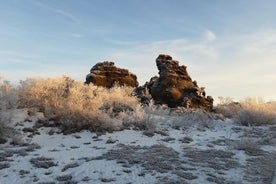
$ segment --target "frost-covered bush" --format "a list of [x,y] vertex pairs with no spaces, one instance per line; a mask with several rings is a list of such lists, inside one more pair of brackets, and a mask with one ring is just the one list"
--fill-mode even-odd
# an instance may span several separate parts
[[10,136],[8,132],[8,125],[10,124],[11,120],[12,112],[7,110],[8,109],[14,108],[16,106],[17,98],[16,91],[12,85],[6,80],[4,80],[4,78],[0,76],[0,143],[4,143],[6,140],[6,138]]
[[19,107],[34,107],[39,109],[45,113],[45,116],[56,121],[56,123],[60,124],[65,131],[78,131],[84,129],[88,129],[94,131],[114,130],[123,128],[124,124],[129,124],[143,121],[144,116],[144,112],[137,98],[132,95],[133,88],[115,86],[109,89],[92,85],[84,85],[83,83],[74,81],[67,77],[61,78],[31,78],[21,82],[21,85],[19,91]]
[[200,109],[191,109],[179,108],[174,112],[171,114],[174,115],[176,117],[173,123],[173,126],[177,128],[177,127],[181,127],[186,128],[186,129],[190,127],[205,128],[211,128],[214,126],[214,122],[215,117],[209,112],[204,111]]
[[5,110],[7,109],[4,108],[0,109],[0,144],[6,142],[7,138],[12,137],[13,131],[12,132],[12,127],[10,126],[13,114],[10,110]]
[[0,144],[3,142],[5,142],[4,139],[5,141],[4,137],[4,133],[5,123],[5,119],[3,118],[3,114],[1,110],[0,111]]
[[183,107],[174,108],[170,108],[165,105],[153,105],[153,103],[150,103],[149,106],[145,107],[146,114],[148,118],[151,122],[157,122],[157,124],[172,126],[174,128],[184,128],[184,129],[192,127],[205,128],[211,128],[213,125],[213,121],[215,118],[210,112],[206,112],[202,110],[198,109],[187,109]]
[[216,112],[219,113],[223,114],[225,117],[233,119],[237,122],[241,124],[246,126],[253,125],[258,126],[263,125],[276,124],[276,103],[267,103],[261,98],[249,98],[249,97],[239,102],[231,102],[229,101],[218,104],[216,108]]
[[240,110],[241,112],[242,106],[240,103],[236,102],[232,102],[230,103],[222,104],[218,104],[215,109],[215,112],[223,115],[224,117],[232,119],[234,117],[239,113]]
[[5,80],[4,79],[4,78],[0,76],[0,109],[7,109],[14,108],[16,105],[18,99],[17,96],[16,89],[11,85],[9,81]]
[[250,125],[260,126],[261,125],[267,125],[276,124],[276,103],[265,103],[263,99],[259,98],[258,99],[254,98],[247,98],[241,102],[242,109],[238,112],[234,118],[235,120],[243,125],[249,126]]

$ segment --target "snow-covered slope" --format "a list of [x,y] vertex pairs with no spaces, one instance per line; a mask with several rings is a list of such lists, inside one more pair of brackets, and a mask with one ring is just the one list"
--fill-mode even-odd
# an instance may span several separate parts
[[18,132],[17,136],[5,144],[0,145],[0,184],[57,183],[116,183],[120,184],[135,183],[139,184],[160,183],[189,183],[193,184],[210,183],[257,183],[270,183],[275,182],[274,176],[276,161],[276,127],[271,126],[259,127],[246,127],[236,124],[230,120],[223,121],[215,120],[207,126],[196,122],[187,126],[174,127],[172,121],[169,116],[156,115],[154,119],[157,123],[156,133],[133,130],[125,130],[111,133],[99,134],[84,131],[67,135],[63,135],[57,127],[35,127],[35,123],[39,118],[43,118],[42,114],[38,113],[34,116],[27,116],[27,109],[18,109],[13,112],[12,124]]

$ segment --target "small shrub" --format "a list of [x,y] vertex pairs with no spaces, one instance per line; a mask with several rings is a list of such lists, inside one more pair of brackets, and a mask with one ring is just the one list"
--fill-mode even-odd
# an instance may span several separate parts
[[70,175],[60,175],[62,176],[58,176],[56,179],[57,181],[64,182],[70,182],[72,180],[72,176]]
[[145,122],[146,127],[151,127],[144,130],[149,130],[156,131],[157,126],[156,125],[156,124],[163,125],[167,125],[177,129],[183,128],[186,129],[190,127],[208,128],[212,128],[213,126],[213,121],[215,118],[210,112],[206,112],[200,109],[187,109],[183,107],[174,108],[170,108],[165,105],[154,105],[150,102],[149,106],[145,107],[145,111],[146,115]]
[[22,175],[30,174],[30,171],[28,170],[21,170],[19,171],[19,175],[23,176]]
[[174,118],[172,121],[172,124],[174,128],[181,128],[181,127],[186,129],[190,127],[205,128],[211,128],[215,125],[214,124],[213,122],[215,118],[211,113],[203,111],[199,109],[196,110],[192,109],[187,109],[181,108],[176,111],[177,112],[172,113],[172,114]]
[[7,109],[14,108],[16,107],[17,99],[18,101],[17,93],[16,89],[11,85],[9,81],[2,79],[4,78],[0,76],[0,109],[4,110]]
[[4,129],[5,123],[2,116],[2,112],[0,110],[0,144],[5,143],[4,139],[5,140],[3,137],[4,137]]
[[260,146],[257,141],[257,140],[250,138],[242,138],[242,139],[234,141],[232,141],[228,142],[228,145],[233,148],[239,150],[243,150],[247,152],[251,152],[256,150],[260,150]]
[[62,169],[62,173],[63,172],[71,168],[74,168],[79,166],[79,163],[75,162],[71,163],[70,163],[64,166],[64,168]]
[[234,98],[228,97],[224,97],[220,96],[218,97],[219,101],[220,106],[221,105],[225,105],[230,104],[234,102],[233,99]]
[[3,162],[5,163],[0,163],[0,170],[5,169],[10,167],[10,164],[7,162]]
[[58,166],[57,165],[55,162],[54,163],[52,158],[41,157],[38,157],[36,158],[32,158],[30,161],[33,166],[37,168],[42,168],[47,169],[54,166]]
[[2,79],[4,78],[0,76],[0,144],[6,142],[6,138],[12,136],[10,135],[11,131],[11,128],[7,126],[11,123],[12,113],[11,111],[8,111],[8,109],[14,108],[16,107],[17,99],[17,93],[15,89],[9,82],[9,81]]
[[114,178],[101,178],[101,180],[100,178],[101,182],[106,183],[108,183],[116,181],[116,179]]
[[215,108],[215,112],[223,115],[224,117],[228,118],[232,119],[231,118],[235,117],[242,108],[242,105],[240,103],[236,102],[230,102],[232,103],[221,104],[217,105],[216,110]]
[[12,113],[10,112],[5,111],[0,109],[0,144],[4,143],[6,142],[8,137],[11,137],[13,133],[12,134],[12,129],[7,126],[9,125],[11,121]]

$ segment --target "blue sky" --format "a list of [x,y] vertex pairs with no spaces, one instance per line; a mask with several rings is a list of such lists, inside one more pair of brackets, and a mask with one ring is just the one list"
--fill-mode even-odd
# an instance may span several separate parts
[[158,73],[155,63],[156,57],[162,53],[170,54],[182,64],[186,66],[192,78],[198,81],[199,86],[205,86],[207,94],[215,98],[219,96],[230,96],[237,100],[242,99],[247,96],[256,97],[260,96],[267,100],[276,100],[276,1],[272,0],[188,0],[67,0],[0,0],[0,74],[10,81],[15,82],[32,76],[51,77],[66,75],[83,82],[91,67],[98,62],[107,60],[115,62],[117,66],[128,69],[137,75],[141,85]]

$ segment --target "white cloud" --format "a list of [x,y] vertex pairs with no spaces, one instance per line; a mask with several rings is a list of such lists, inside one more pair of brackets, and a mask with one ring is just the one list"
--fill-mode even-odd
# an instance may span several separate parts
[[214,42],[212,41],[216,40],[216,36],[212,31],[208,30],[206,31],[205,31],[204,35],[204,39],[208,42]]

